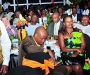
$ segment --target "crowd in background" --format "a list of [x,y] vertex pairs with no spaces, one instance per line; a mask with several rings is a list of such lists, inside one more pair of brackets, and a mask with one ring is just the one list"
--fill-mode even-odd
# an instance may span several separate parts
[[[81,33],[82,31],[81,37],[78,38],[81,38],[82,44],[80,42],[81,46],[81,48],[83,51],[85,47],[86,53],[86,57],[90,57],[90,39],[89,41],[90,37],[90,9],[86,3],[83,7],[82,9],[79,4],[74,4],[76,5],[71,4],[69,7],[69,5],[53,4],[47,7],[47,5],[39,5],[33,6],[35,5],[30,5],[28,9],[24,5],[22,9],[21,10],[19,6],[15,12],[12,12],[12,10],[10,10],[10,6],[9,5],[7,9],[6,7],[0,15],[0,18],[1,20],[4,24],[7,31],[9,37],[14,36],[15,38],[19,38],[18,31],[21,27],[17,26],[19,25],[17,24],[20,19],[20,16],[21,14],[24,19],[20,24],[22,25],[20,26],[23,26],[26,31],[27,35],[25,36],[34,36],[35,34],[35,30],[39,27],[43,26],[46,30],[48,34],[47,38],[52,38],[52,36],[55,40],[59,40],[59,45],[62,51],[62,52],[66,52],[64,51],[69,49],[64,48],[64,39],[68,37],[72,38],[72,34],[71,36],[72,31],[77,31]],[[81,73],[81,74],[78,73],[79,69],[81,70],[82,70],[81,67],[80,65],[73,67],[75,71],[76,75],[84,75],[82,74],[84,72],[80,71]],[[78,55],[83,52],[85,51],[80,52],[78,49],[76,50],[75,51],[75,55],[72,55],[73,58],[76,55]],[[70,74],[72,70],[71,68],[73,68],[69,66],[67,68],[69,71]],[[85,36],[85,41],[84,40],[83,33]],[[71,46],[70,49],[74,51]],[[62,53],[64,54],[62,55],[68,55],[66,54]],[[41,40],[38,40],[39,44],[40,43],[39,41]],[[77,68],[78,66],[79,68],[78,70]],[[23,32],[22,35],[24,35]],[[69,41],[71,40],[72,41],[70,38]],[[85,45],[85,43],[86,44],[86,48]],[[75,49],[76,49],[76,48],[74,45]],[[67,53],[69,54],[68,51]],[[63,36],[64,38],[62,38]],[[86,43],[84,42],[86,41]],[[23,22],[24,21],[26,22]]]

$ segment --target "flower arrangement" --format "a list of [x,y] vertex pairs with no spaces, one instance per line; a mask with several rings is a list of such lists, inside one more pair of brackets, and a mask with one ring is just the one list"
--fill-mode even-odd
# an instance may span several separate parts
[[88,59],[85,59],[85,63],[83,68],[86,70],[90,70],[90,58],[86,58]]
[[49,24],[51,21],[51,17],[53,16],[49,15],[47,17],[47,23]]
[[24,26],[28,24],[28,23],[24,17],[23,18],[21,14],[20,13],[19,18],[16,24],[17,28],[21,28],[19,27]]
[[28,23],[27,20],[23,17],[22,16],[20,13],[19,18],[16,24],[18,29],[18,37],[20,40],[21,42],[27,35],[27,31],[26,33],[25,25],[29,24]]
[[83,0],[66,0],[66,4],[70,5],[71,4],[77,4],[81,2]]

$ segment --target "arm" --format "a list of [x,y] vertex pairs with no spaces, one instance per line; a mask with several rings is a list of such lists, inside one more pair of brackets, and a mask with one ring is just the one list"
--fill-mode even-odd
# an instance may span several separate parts
[[68,48],[66,48],[64,42],[64,37],[62,33],[59,33],[59,37],[58,35],[59,38],[58,39],[60,47],[63,53],[64,52],[68,52],[77,51],[77,48],[72,48],[74,49]]
[[1,33],[2,31],[1,40],[2,49],[3,59],[3,65],[7,65],[7,67],[9,62],[10,56],[11,43],[8,35],[3,23],[1,22],[0,21],[1,27]]
[[0,74],[2,72],[3,75],[5,75],[6,74],[8,70],[8,66],[10,58],[10,55],[11,43],[8,35],[3,23],[0,21],[0,26],[2,35],[1,36],[1,44],[2,48],[3,62],[0,70]]
[[51,50],[46,49],[42,47],[36,45],[32,45],[32,43],[28,42],[30,43],[27,42],[26,44],[22,45],[23,50],[27,53],[31,53],[42,52],[49,53],[49,54],[52,58],[53,56],[54,58],[53,53],[51,53]]
[[29,37],[25,38],[22,42],[22,50],[23,48],[24,52],[29,53],[41,52],[50,53],[48,54],[52,57],[50,58],[54,58],[54,56],[51,50],[46,49],[42,47],[36,45],[32,43],[31,39],[32,41],[32,39],[29,38],[31,37]]
[[44,48],[36,45],[34,44],[32,44],[30,37],[26,37],[22,42],[22,46],[21,44],[23,50],[27,53],[32,53],[39,52],[43,52]]
[[17,37],[17,31],[15,27],[13,26],[11,26],[11,30],[13,35],[16,37]]

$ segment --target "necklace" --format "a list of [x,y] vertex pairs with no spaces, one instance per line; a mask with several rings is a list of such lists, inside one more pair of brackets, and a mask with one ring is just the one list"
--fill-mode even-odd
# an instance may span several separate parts
[[71,34],[73,32],[68,32],[66,33]]
[[73,29],[69,30],[66,30],[67,33],[70,34],[73,32]]

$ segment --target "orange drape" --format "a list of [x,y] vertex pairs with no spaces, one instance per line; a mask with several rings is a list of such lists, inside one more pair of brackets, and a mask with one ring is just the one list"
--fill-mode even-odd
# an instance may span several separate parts
[[22,65],[27,66],[34,68],[38,68],[39,67],[43,70],[45,70],[45,75],[49,75],[47,74],[50,73],[48,66],[49,67],[53,69],[54,69],[54,63],[52,61],[48,60],[44,60],[44,64],[38,62],[33,60],[28,60],[30,59],[23,58]]

